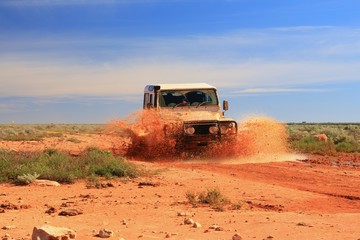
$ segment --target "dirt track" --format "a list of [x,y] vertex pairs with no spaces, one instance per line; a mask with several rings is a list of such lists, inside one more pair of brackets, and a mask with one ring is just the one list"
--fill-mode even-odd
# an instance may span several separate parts
[[[289,161],[273,163],[249,163],[245,164],[209,163],[202,163],[190,161],[146,162],[136,161],[136,163],[149,169],[158,171],[158,174],[129,181],[123,180],[112,180],[113,187],[101,188],[87,188],[85,182],[57,187],[26,186],[22,187],[5,184],[0,185],[0,204],[11,203],[13,207],[0,214],[0,227],[11,226],[9,230],[0,230],[0,237],[7,233],[15,239],[28,239],[33,227],[48,223],[55,226],[68,227],[76,231],[78,235],[77,239],[96,239],[95,234],[101,228],[112,229],[116,234],[112,239],[165,239],[167,234],[172,239],[230,239],[236,231],[245,239],[360,239],[359,225],[360,221],[360,155],[337,155],[335,156],[310,156],[308,161]],[[186,191],[199,192],[213,187],[218,188],[231,202],[236,204],[239,209],[233,210],[227,208],[222,211],[217,211],[208,206],[193,206],[186,201]],[[178,212],[183,212],[203,226],[199,229],[183,224],[184,216],[178,216]],[[59,212],[68,208],[74,208],[82,211],[81,215],[67,217],[59,216]],[[223,231],[208,230],[213,223],[223,227]],[[0,147],[16,148],[8,142],[1,142]],[[21,143],[24,147],[28,144],[42,148],[42,143]],[[45,213],[51,206],[56,210],[52,213]],[[113,144],[100,146],[111,150]],[[63,144],[66,150],[72,150],[67,148],[70,143]],[[78,143],[76,151],[82,150]],[[87,145],[84,137],[82,144]]]

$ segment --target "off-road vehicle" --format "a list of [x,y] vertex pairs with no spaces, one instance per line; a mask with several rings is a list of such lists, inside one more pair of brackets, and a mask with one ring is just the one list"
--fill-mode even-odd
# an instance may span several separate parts
[[213,142],[230,141],[236,138],[237,130],[237,122],[230,118],[224,117],[224,111],[228,110],[228,102],[224,100],[221,108],[217,91],[215,87],[205,83],[195,83],[193,84],[163,84],[147,85],[144,90],[143,108],[156,110],[163,118],[172,118],[180,127],[180,131],[176,137],[177,145],[187,148],[192,148],[200,146],[206,146]]

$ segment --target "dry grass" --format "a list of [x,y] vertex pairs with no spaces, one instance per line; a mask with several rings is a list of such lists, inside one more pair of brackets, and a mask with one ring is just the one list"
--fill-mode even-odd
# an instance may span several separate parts
[[[360,123],[343,124],[341,123],[322,123],[302,123],[300,124],[288,124],[289,138],[292,148],[298,151],[308,153],[330,154],[335,152],[360,153]],[[328,136],[328,142],[325,143],[316,141],[313,136],[316,134],[320,134],[323,133]]]
[[64,134],[85,134],[100,133],[103,129],[105,125],[97,124],[0,124],[0,140],[21,141],[38,141],[46,137],[60,137]]

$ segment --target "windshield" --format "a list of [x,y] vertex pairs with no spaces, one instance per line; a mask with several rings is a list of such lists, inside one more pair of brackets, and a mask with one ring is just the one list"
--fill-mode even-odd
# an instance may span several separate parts
[[204,90],[164,90],[160,92],[160,107],[167,107],[188,106],[201,106],[218,105],[218,100],[216,95],[216,91],[213,89],[208,89]]

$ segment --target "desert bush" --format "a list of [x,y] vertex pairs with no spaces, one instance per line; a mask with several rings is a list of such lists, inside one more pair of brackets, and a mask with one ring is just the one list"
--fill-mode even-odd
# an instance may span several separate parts
[[211,188],[204,191],[198,193],[190,192],[186,192],[186,197],[189,203],[195,206],[198,204],[206,204],[219,211],[224,211],[224,206],[228,204],[230,204],[230,202],[227,197],[226,197],[222,194],[218,188]]
[[300,140],[310,135],[308,132],[304,132],[298,129],[296,129],[288,128],[289,134],[288,140],[291,142]]
[[138,171],[135,165],[131,164],[127,162],[122,158],[117,158],[112,155],[110,151],[103,151],[93,147],[88,149],[82,157],[83,163],[87,166],[87,170],[90,175],[92,174],[109,178],[110,177],[134,177],[138,175]]
[[221,193],[219,189],[215,188],[210,189],[206,190],[208,191],[202,192],[198,196],[200,203],[206,204],[215,205],[228,202],[228,199]]
[[17,141],[24,140],[28,141],[35,140],[40,140],[41,138],[39,133],[36,133],[36,131],[27,126],[27,127],[20,128],[17,126],[10,126],[6,127],[2,126],[0,129],[0,139],[4,140]]
[[42,139],[45,137],[60,137],[64,134],[79,134],[77,133],[85,134],[89,134],[98,133],[103,131],[104,125],[98,124],[0,124],[0,140],[19,141],[37,141]]
[[197,194],[193,192],[188,191],[187,193],[186,191],[186,198],[190,204],[195,205],[197,204]]
[[8,168],[11,164],[11,155],[12,155],[10,151],[4,149],[0,149],[0,182],[3,182],[8,180],[7,176],[7,172]]
[[[288,124],[288,128],[290,145],[296,150],[298,151],[310,153],[319,153],[323,154],[335,152],[360,152],[360,123],[345,124],[327,123],[320,124],[310,123],[302,124]],[[329,138],[329,143],[316,143],[311,139],[313,135],[321,133],[325,133]]]
[[336,145],[336,151],[339,152],[353,153],[360,152],[360,145],[359,143],[354,141],[349,141],[351,142],[341,142],[337,144]]
[[71,183],[78,179],[85,179],[90,176],[94,177],[95,176],[111,178],[112,177],[138,177],[139,171],[135,165],[128,162],[124,159],[113,156],[110,152],[101,150],[94,148],[89,149],[79,157],[71,157],[66,153],[51,149],[46,150],[40,153],[35,153],[23,152],[19,153],[2,150],[0,150],[0,182],[6,182],[10,181],[15,183],[19,180],[18,176],[29,176],[28,173],[38,173],[40,178],[57,181],[63,183]]
[[19,176],[17,177],[16,184],[21,185],[27,185],[31,183],[37,179],[40,175],[35,172],[34,174],[25,174],[21,176]]
[[87,173],[80,168],[78,164],[78,159],[70,157],[67,153],[63,152],[53,149],[48,149],[38,156],[36,160],[37,164],[37,168],[39,168],[39,173],[41,174],[41,178],[57,181],[63,183],[71,183],[79,178],[84,178]]
[[324,142],[316,140],[314,137],[310,136],[311,137],[307,137],[300,140],[295,141],[291,143],[292,148],[298,151],[306,153],[323,154],[330,154],[335,152],[336,150],[335,145],[332,141]]

